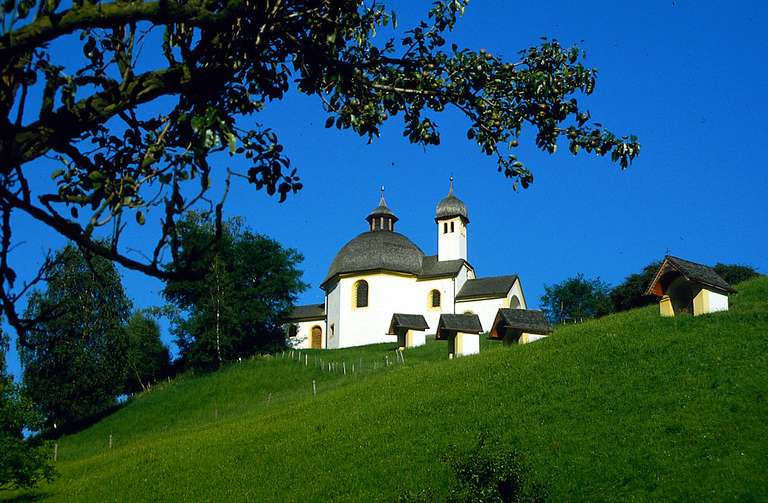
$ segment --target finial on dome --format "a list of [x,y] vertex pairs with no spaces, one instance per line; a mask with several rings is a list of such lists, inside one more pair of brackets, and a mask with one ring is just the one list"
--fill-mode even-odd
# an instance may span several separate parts
[[449,179],[450,180],[449,191],[449,195],[452,195],[453,193],[453,184],[454,178],[452,174]]
[[386,207],[386,203],[384,198],[384,194],[385,188],[383,184],[382,184],[380,188],[380,199],[379,206],[383,206]]

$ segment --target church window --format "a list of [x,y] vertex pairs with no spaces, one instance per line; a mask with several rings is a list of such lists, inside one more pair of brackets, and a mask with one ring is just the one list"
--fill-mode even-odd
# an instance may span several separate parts
[[441,303],[441,295],[439,291],[435,289],[430,292],[430,306],[434,308],[439,307],[440,307]]
[[449,223],[445,222],[443,228],[443,233],[447,233],[448,231],[448,224]]
[[368,307],[368,284],[365,280],[361,280],[355,283],[354,292],[354,306],[358,308],[364,307]]
[[454,222],[450,222],[450,232],[453,233],[454,231]]
[[289,327],[289,337],[291,337],[292,338],[297,336],[298,328],[298,326],[294,324],[291,324]]

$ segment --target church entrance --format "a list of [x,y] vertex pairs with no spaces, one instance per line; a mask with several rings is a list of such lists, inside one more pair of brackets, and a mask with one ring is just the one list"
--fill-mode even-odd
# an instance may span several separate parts
[[322,329],[318,326],[313,326],[311,332],[311,349],[322,349]]

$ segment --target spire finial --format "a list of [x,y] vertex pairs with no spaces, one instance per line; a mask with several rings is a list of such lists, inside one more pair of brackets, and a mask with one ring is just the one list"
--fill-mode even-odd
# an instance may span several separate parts
[[449,191],[449,195],[452,195],[453,193],[453,184],[454,178],[452,174],[449,179],[450,180]]
[[380,188],[380,200],[379,205],[382,206],[386,206],[386,203],[384,198],[384,194],[385,188],[383,184],[382,184]]

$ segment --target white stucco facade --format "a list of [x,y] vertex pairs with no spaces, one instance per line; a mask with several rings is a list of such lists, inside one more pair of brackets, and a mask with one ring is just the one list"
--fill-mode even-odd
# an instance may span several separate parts
[[519,279],[517,279],[507,294],[502,297],[494,297],[471,299],[463,299],[456,302],[456,314],[478,314],[484,331],[490,330],[497,312],[501,308],[527,309]]
[[[387,334],[394,313],[423,315],[429,327],[425,334],[434,334],[441,313],[459,314],[469,311],[479,315],[484,330],[488,330],[499,307],[526,307],[519,279],[515,276],[502,276],[478,279],[468,260],[467,247],[469,217],[464,203],[454,196],[451,186],[448,196],[438,203],[434,220],[425,217],[437,230],[436,255],[428,256],[405,236],[396,232],[395,225],[398,219],[387,206],[382,195],[379,206],[366,217],[370,228],[344,245],[334,259],[322,287],[324,292],[323,348],[331,349],[397,341],[397,336]],[[302,321],[293,344],[297,347],[308,347],[312,326]],[[462,344],[464,354],[474,354],[476,338],[479,352],[479,340],[475,335]],[[422,339],[414,339],[414,344],[423,343]]]

